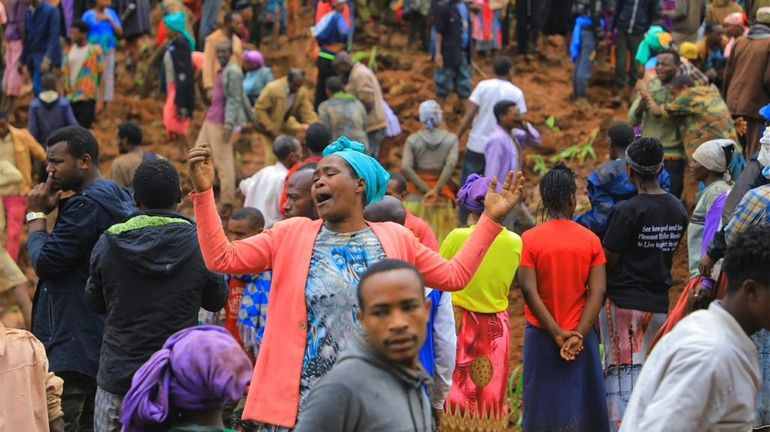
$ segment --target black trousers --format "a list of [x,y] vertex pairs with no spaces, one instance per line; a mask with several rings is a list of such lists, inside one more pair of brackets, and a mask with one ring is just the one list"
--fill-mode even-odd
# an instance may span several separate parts
[[548,2],[545,0],[518,0],[516,4],[516,25],[517,49],[518,54],[528,54],[536,47],[536,43],[540,33],[542,32],[546,11],[545,7]]
[[87,129],[90,129],[95,119],[95,110],[96,100],[87,100],[85,101],[71,102],[73,113],[76,119],[81,126]]
[[685,162],[684,158],[679,160],[664,160],[664,167],[670,176],[671,188],[670,193],[679,198],[681,198],[684,187],[684,180]]
[[327,99],[326,91],[325,87],[327,79],[337,75],[332,65],[332,61],[319,57],[316,59],[316,63],[318,70],[318,74],[314,106],[317,111],[320,104]]

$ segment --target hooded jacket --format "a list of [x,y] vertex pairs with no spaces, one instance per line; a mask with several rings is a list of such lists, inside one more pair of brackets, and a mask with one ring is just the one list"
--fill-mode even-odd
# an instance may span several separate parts
[[65,126],[78,125],[69,101],[63,97],[58,97],[50,102],[44,102],[39,98],[35,98],[30,104],[29,109],[28,128],[33,137],[44,146],[48,137],[52,132]]
[[196,325],[200,306],[210,311],[219,311],[225,304],[228,292],[223,276],[209,271],[205,267],[198,243],[195,223],[176,212],[153,210],[135,215],[125,222],[112,226],[102,235],[94,248],[90,264],[91,275],[86,288],[86,302],[97,313],[107,315],[97,382],[102,389],[115,394],[125,394],[130,388],[132,376],[171,335],[182,329]]
[[372,350],[370,346],[360,340],[355,340],[341,356],[331,371],[319,381],[309,394],[294,432],[318,431],[323,430],[342,432],[366,431],[371,432],[397,432],[408,431],[423,432],[435,430],[430,403],[425,388],[430,385],[430,380],[423,370],[416,371],[397,365]]
[[132,198],[128,192],[109,180],[99,179],[71,197],[61,201],[58,208],[58,217],[52,232],[39,231],[30,233],[27,246],[34,269],[39,278],[33,313],[33,333],[45,345],[51,372],[72,371],[92,377],[96,376],[105,320],[86,306],[84,290],[89,274],[89,260],[95,244],[104,230],[121,221],[136,211]]

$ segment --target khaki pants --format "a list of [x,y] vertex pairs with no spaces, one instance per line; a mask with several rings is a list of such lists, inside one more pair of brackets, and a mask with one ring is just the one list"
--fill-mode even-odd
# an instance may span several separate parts
[[224,125],[220,124],[216,124],[208,121],[204,121],[195,144],[197,146],[206,144],[211,147],[215,170],[219,181],[220,193],[220,202],[224,204],[235,204],[235,180],[236,182],[234,151],[232,146],[225,138],[226,135]]

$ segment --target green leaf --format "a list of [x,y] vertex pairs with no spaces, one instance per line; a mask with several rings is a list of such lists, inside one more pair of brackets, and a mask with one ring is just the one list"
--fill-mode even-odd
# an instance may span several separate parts
[[537,175],[542,176],[547,173],[548,169],[545,158],[541,155],[534,155],[533,158],[533,170]]

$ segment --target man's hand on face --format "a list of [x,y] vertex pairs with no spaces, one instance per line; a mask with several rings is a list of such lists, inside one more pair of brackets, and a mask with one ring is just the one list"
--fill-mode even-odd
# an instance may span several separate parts
[[42,212],[47,214],[53,211],[58,205],[63,191],[53,191],[53,176],[49,173],[48,177],[45,183],[38,184],[29,192],[27,199],[27,207],[29,212]]

